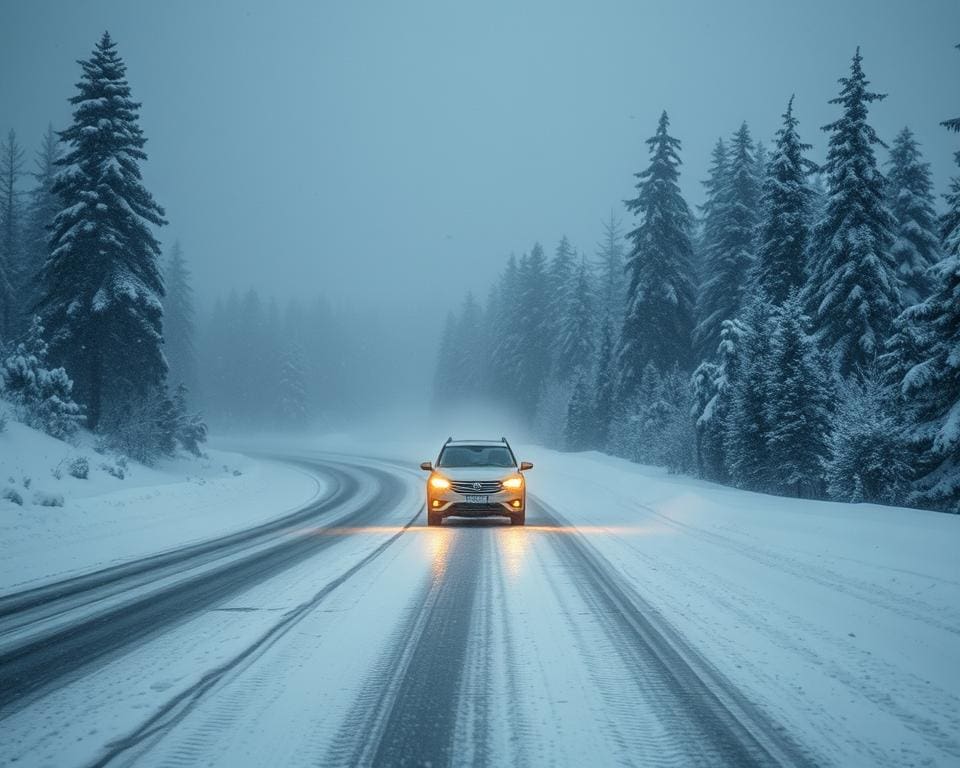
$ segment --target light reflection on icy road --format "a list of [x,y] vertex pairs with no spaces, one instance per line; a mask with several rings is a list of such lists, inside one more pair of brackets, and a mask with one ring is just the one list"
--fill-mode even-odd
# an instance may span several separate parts
[[[169,608],[154,612],[148,600],[135,606],[143,628],[129,644],[119,638],[97,662],[75,670],[63,660],[51,672],[51,684],[0,709],[0,761],[22,765],[167,764],[259,765],[762,765],[807,763],[806,755],[677,636],[591,547],[590,539],[612,535],[641,538],[674,534],[656,526],[573,528],[533,500],[525,529],[490,520],[449,521],[439,528],[427,528],[419,512],[422,478],[369,461],[336,470],[356,484],[349,497],[245,556],[227,583],[214,568],[170,587]],[[78,622],[76,648],[86,648],[105,631]],[[0,674],[14,662],[0,651]]]

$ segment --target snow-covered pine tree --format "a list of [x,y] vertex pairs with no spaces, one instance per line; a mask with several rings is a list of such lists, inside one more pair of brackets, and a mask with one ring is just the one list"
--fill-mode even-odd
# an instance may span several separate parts
[[754,259],[755,232],[758,219],[759,198],[753,142],[747,124],[743,123],[731,140],[728,153],[726,180],[715,201],[717,221],[716,238],[705,252],[705,280],[701,286],[697,307],[698,320],[694,333],[694,340],[701,359],[707,358],[719,344],[722,321],[737,316],[744,303],[748,274]]
[[564,234],[558,244],[548,268],[548,321],[550,338],[548,342],[552,358],[551,372],[553,377],[560,381],[566,382],[572,372],[562,364],[562,360],[557,351],[557,346],[564,331],[565,319],[569,311],[575,270],[575,252]]
[[[901,356],[911,365],[902,379],[900,390],[904,405],[910,417],[909,438],[920,453],[915,489],[911,498],[913,502],[960,513],[960,175],[952,179],[950,192],[945,196],[949,207],[942,219],[942,247],[945,255],[932,271],[934,291],[926,300],[905,310],[901,321],[911,330],[909,354]],[[955,156],[960,167],[960,151]]]
[[557,341],[554,371],[556,379],[560,381],[569,381],[591,367],[596,342],[595,335],[595,299],[591,282],[591,276],[585,260],[581,257],[580,263],[571,277],[571,290],[568,290],[566,304],[563,310]]
[[143,397],[150,390],[162,386],[166,370],[161,331],[163,285],[158,266],[160,248],[150,226],[165,225],[164,212],[142,183],[139,163],[147,158],[143,150],[146,141],[138,123],[139,104],[131,100],[126,68],[108,33],[104,33],[88,61],[80,61],[83,71],[76,95],[69,99],[75,108],[72,125],[59,135],[70,150],[57,162],[63,169],[55,185],[62,207],[54,222],[50,256],[43,269],[45,291],[39,306],[47,322],[53,358],[67,367],[77,384],[78,393],[88,408],[89,427],[97,428],[106,407]]
[[904,500],[911,471],[907,446],[902,434],[902,426],[890,390],[880,380],[873,366],[839,383],[839,399],[829,436],[829,454],[825,469],[829,496],[838,501],[895,504]]
[[728,380],[728,406],[723,428],[723,453],[728,474],[735,485],[754,490],[764,490],[770,488],[775,470],[767,448],[767,440],[772,426],[767,417],[766,406],[771,397],[771,391],[780,385],[779,378],[780,372],[773,369],[771,343],[773,307],[759,293],[744,309],[740,320],[741,332],[738,344],[739,368],[736,376]]
[[719,401],[717,400],[720,365],[709,361],[704,361],[697,367],[691,378],[692,397],[690,415],[695,427],[694,437],[695,443],[695,461],[698,474],[702,478],[719,479],[725,475],[722,451],[722,419],[716,417],[714,411]]
[[611,209],[610,218],[602,223],[603,235],[596,249],[596,271],[598,278],[597,296],[600,313],[603,318],[608,319],[617,327],[622,323],[624,314],[624,303],[626,291],[626,282],[624,268],[624,260],[623,237],[620,220],[616,217],[615,212]]
[[492,359],[496,361],[496,365],[492,366],[488,376],[489,394],[493,400],[510,409],[517,407],[519,394],[517,376],[522,348],[522,320],[519,314],[521,297],[520,272],[518,262],[515,255],[511,254],[498,282],[497,293],[497,309],[491,324],[493,336],[492,351]]
[[59,439],[67,439],[76,432],[83,420],[81,408],[72,398],[73,384],[62,367],[52,368],[48,367],[48,348],[44,338],[44,329],[38,317],[34,317],[26,336],[6,358],[0,362],[0,391],[14,405],[19,419],[29,426],[39,429]]
[[572,451],[580,451],[587,450],[593,447],[594,434],[593,413],[593,399],[590,390],[589,375],[586,370],[580,368],[569,404],[566,417],[565,436],[566,449]]
[[627,209],[640,218],[637,227],[627,234],[631,247],[626,261],[629,278],[625,316],[617,352],[617,365],[620,375],[620,397],[628,401],[636,391],[645,366],[650,362],[662,372],[678,365],[686,371],[692,364],[691,338],[695,295],[695,281],[691,238],[692,216],[678,186],[680,141],[668,134],[669,118],[663,111],[654,136],[647,140],[651,155],[650,166],[636,174],[638,196],[626,202]]
[[22,298],[21,323],[26,324],[40,300],[42,287],[40,277],[43,266],[50,255],[50,228],[59,209],[59,200],[53,189],[57,173],[57,161],[60,156],[59,143],[53,126],[49,124],[35,159],[34,186],[30,191],[24,222],[23,249],[23,261],[18,290]]
[[15,132],[11,129],[0,147],[0,343],[12,340],[19,326],[19,318],[22,308],[22,297],[18,290],[21,281],[22,263],[21,243],[22,209],[21,193],[18,187],[19,179],[23,174],[24,151],[17,141]]
[[763,212],[758,233],[757,253],[751,275],[753,285],[775,304],[780,305],[793,290],[801,288],[804,282],[805,258],[810,226],[809,222],[812,191],[805,179],[814,166],[802,156],[811,145],[802,143],[797,132],[798,119],[793,115],[793,96],[783,116],[783,124],[777,133],[775,149],[769,163],[769,171],[762,190],[761,208]]
[[738,319],[722,321],[721,337],[716,356],[718,363],[704,362],[695,371],[692,380],[694,404],[693,414],[697,432],[698,464],[704,477],[720,482],[729,482],[729,476],[725,440],[730,411],[738,388],[749,363],[749,336],[751,329]]
[[844,375],[869,366],[880,351],[893,321],[901,307],[899,284],[891,251],[895,223],[887,205],[885,182],[877,167],[873,144],[883,144],[867,121],[868,105],[885,97],[867,90],[868,82],[861,67],[862,58],[858,47],[852,62],[850,77],[840,78],[841,92],[831,103],[841,105],[843,112],[839,119],[823,128],[831,133],[825,170],[828,184],[827,212],[814,232],[809,277],[804,290],[804,300],[810,311],[818,343],[830,352],[835,366]]
[[914,304],[926,298],[931,287],[929,268],[940,259],[937,215],[934,208],[934,196],[929,164],[923,162],[918,143],[909,128],[905,127],[897,136],[891,148],[888,164],[887,187],[889,206],[896,223],[896,238],[892,247],[892,254],[900,280],[904,303],[908,305]]
[[614,354],[613,326],[609,317],[601,326],[599,349],[594,386],[595,403],[593,407],[594,421],[593,447],[603,450],[608,444],[610,423],[613,415],[616,393],[616,378]]
[[519,296],[518,306],[522,308],[522,321],[518,322],[518,340],[516,376],[517,394],[516,401],[520,408],[520,415],[532,424],[536,416],[536,408],[548,378],[551,360],[549,303],[547,263],[542,246],[536,242],[528,255],[522,258],[518,268]]
[[183,384],[189,394],[197,390],[197,363],[195,341],[195,314],[193,292],[190,282],[190,275],[180,243],[176,241],[173,245],[164,269],[164,280],[166,292],[163,303],[164,350],[169,369],[168,380],[176,385]]
[[729,162],[727,147],[722,138],[718,139],[711,153],[711,161],[707,179],[702,182],[706,193],[705,201],[699,208],[701,219],[700,233],[697,249],[697,265],[698,287],[702,285],[706,277],[706,266],[709,259],[708,255],[718,246],[720,239],[722,216],[722,195],[726,186]]
[[802,304],[795,289],[775,314],[773,323],[772,346],[769,362],[769,380],[765,409],[767,429],[766,440],[772,471],[769,478],[773,489],[780,493],[809,497],[822,495],[823,489],[823,465],[828,453],[827,439],[831,426],[832,389],[828,370],[811,336],[807,332],[808,318],[804,315]]

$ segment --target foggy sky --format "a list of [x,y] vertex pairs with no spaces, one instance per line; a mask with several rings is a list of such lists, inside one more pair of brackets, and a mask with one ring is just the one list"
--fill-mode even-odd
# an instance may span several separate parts
[[682,185],[691,203],[699,202],[711,146],[745,120],[768,145],[792,92],[803,138],[815,145],[814,160],[822,159],[826,136],[818,128],[838,115],[832,99],[859,43],[873,88],[890,96],[872,108],[871,122],[888,141],[905,123],[914,129],[943,193],[959,141],[937,124],[960,113],[960,4],[954,0],[828,2],[387,2],[18,2],[0,1],[0,131],[12,126],[31,153],[49,121],[58,129],[68,124],[79,58],[86,58],[104,29],[109,29],[125,61],[148,141],[145,179],[172,222],[159,233],[166,246],[179,237],[191,264],[200,297],[256,284],[266,294],[309,296],[320,292],[376,313],[404,316],[399,329],[422,328],[420,350],[432,349],[436,324],[470,286],[482,297],[507,256],[542,240],[550,253],[563,232],[581,249],[593,253],[602,219],[632,193],[633,173],[647,164],[646,145],[661,110],[669,110],[673,133],[683,141]]

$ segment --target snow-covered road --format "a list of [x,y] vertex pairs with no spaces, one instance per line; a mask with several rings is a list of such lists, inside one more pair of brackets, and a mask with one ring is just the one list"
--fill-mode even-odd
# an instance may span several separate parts
[[[701,574],[666,573],[656,547],[636,549],[664,534],[695,551],[712,535],[705,527],[672,525],[651,507],[627,528],[609,501],[586,512],[581,495],[563,491],[564,476],[573,483],[574,470],[545,461],[524,529],[489,521],[450,521],[438,530],[422,524],[422,475],[390,461],[300,452],[294,459],[319,475],[326,494],[303,510],[248,531],[0,599],[0,763],[20,765],[541,765],[793,765],[950,764],[960,753],[949,710],[934,721],[925,708],[955,702],[955,672],[922,691],[893,691],[875,707],[887,719],[900,712],[914,752],[892,751],[868,723],[849,719],[854,702],[838,702],[832,690],[801,697],[811,711],[805,723],[785,691],[796,686],[796,664],[760,693],[755,685],[763,664],[740,675],[743,655],[719,652],[734,630],[760,655],[770,652],[741,625],[751,613],[735,583],[738,569],[704,561]],[[928,652],[943,653],[958,628],[956,613],[901,598],[877,583],[875,590],[833,572],[835,590],[884,612],[886,606],[930,631]],[[707,599],[717,599],[706,579],[730,601],[713,612],[735,630],[716,625],[712,641],[701,636],[705,612],[691,591],[672,611],[668,602],[697,582]],[[759,546],[745,553],[735,530],[722,545],[754,567],[764,553]],[[815,733],[834,705],[839,722],[820,739]],[[788,566],[768,550],[766,565],[774,575]],[[826,639],[813,636],[806,655],[816,660]],[[797,624],[775,628],[796,645]],[[754,606],[761,632],[768,604]]]

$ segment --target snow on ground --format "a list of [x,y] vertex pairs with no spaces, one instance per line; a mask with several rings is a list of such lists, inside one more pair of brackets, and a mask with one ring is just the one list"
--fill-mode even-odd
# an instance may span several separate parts
[[[527,488],[588,541],[664,619],[678,630],[724,674],[817,751],[847,765],[949,765],[960,759],[960,621],[960,516],[879,505],[809,501],[752,493],[668,473],[597,453],[567,454],[528,445],[515,447],[519,459],[534,461]],[[436,455],[440,443],[367,442],[340,437],[314,441],[317,448],[400,459],[412,466]]]
[[[0,592],[11,592],[44,582],[159,552],[249,527],[295,509],[323,492],[321,479],[289,466],[217,450],[206,450],[204,458],[184,457],[165,461],[153,469],[128,460],[125,466],[114,456],[95,452],[90,435],[81,435],[77,447],[11,421],[0,436]],[[86,459],[89,470],[86,480],[70,475],[70,467],[78,459]],[[1,497],[6,489],[21,497],[23,505]],[[53,502],[63,506],[44,506]]]

